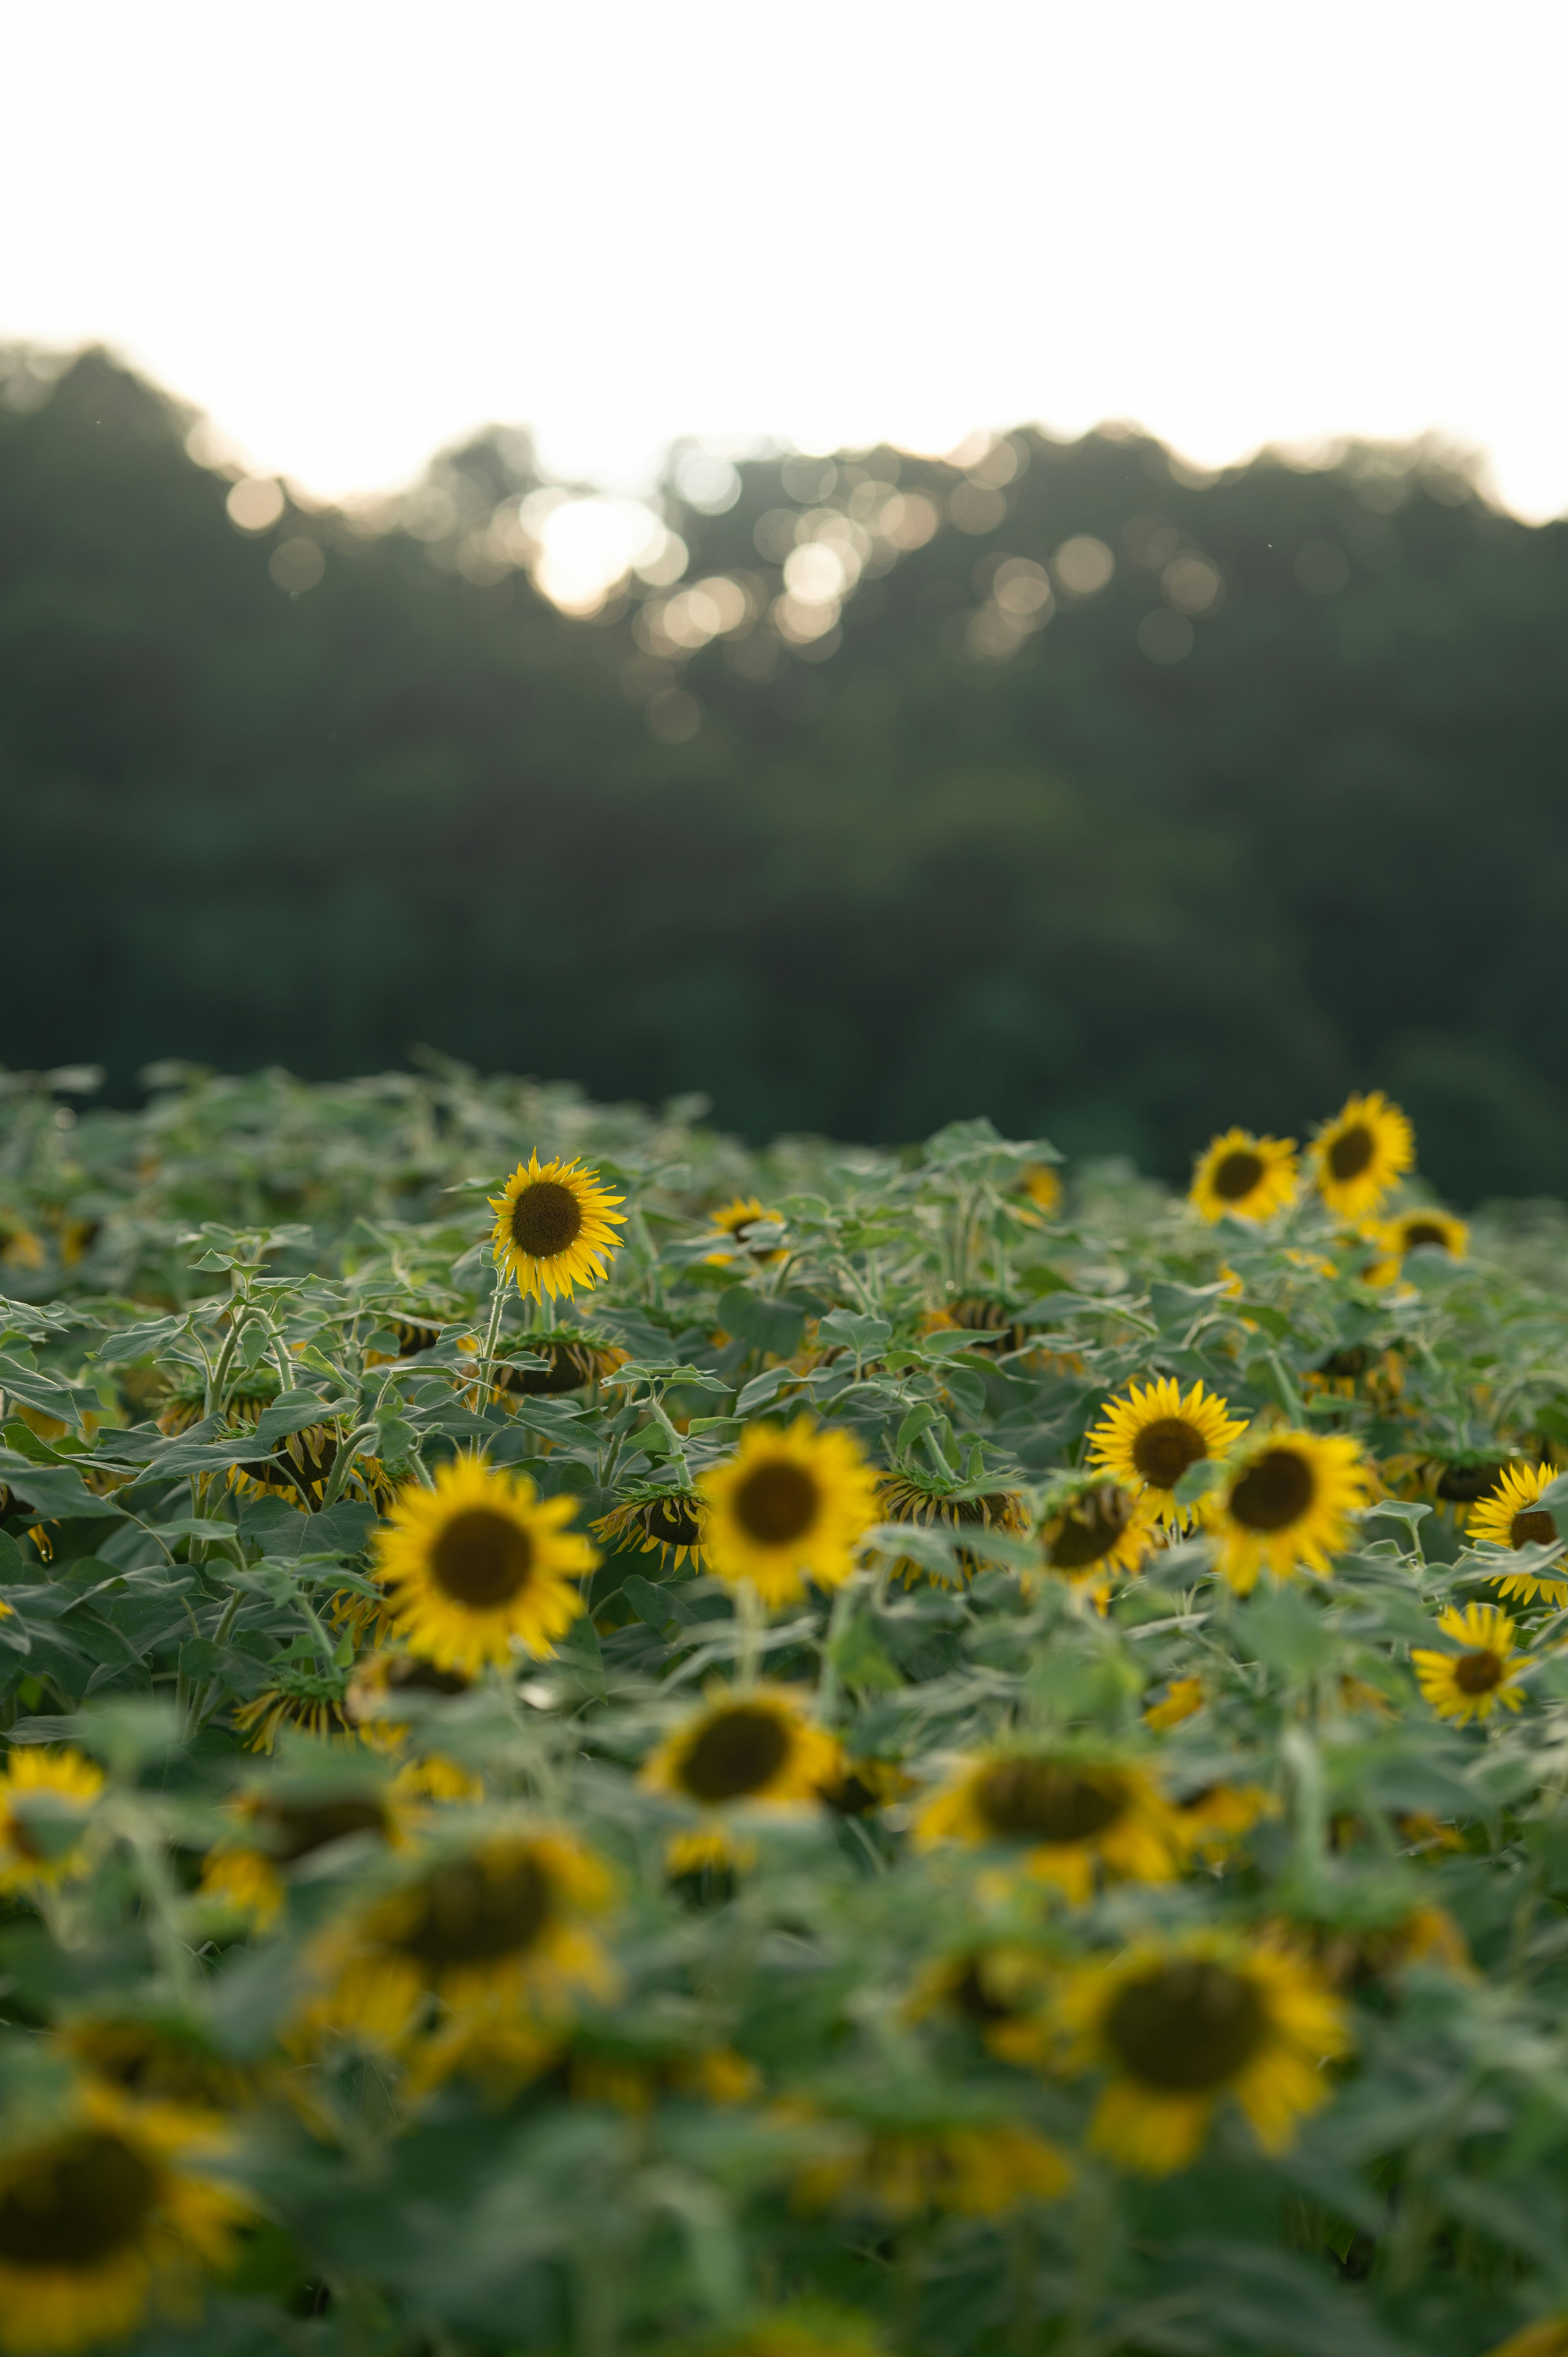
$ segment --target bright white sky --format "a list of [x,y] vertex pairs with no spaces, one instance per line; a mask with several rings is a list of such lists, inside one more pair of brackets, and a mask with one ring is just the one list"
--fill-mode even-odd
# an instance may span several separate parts
[[947,449],[973,427],[1136,419],[1201,464],[1233,460],[1261,444],[1439,432],[1488,453],[1501,496],[1530,516],[1568,511],[1562,98],[1568,61],[1568,7],[1553,0],[75,0],[8,12],[0,109],[7,224],[0,266],[0,334],[55,344],[102,339],[209,413],[249,461],[325,495],[399,485],[437,447],[485,421],[532,422],[554,469],[634,490],[673,436]]

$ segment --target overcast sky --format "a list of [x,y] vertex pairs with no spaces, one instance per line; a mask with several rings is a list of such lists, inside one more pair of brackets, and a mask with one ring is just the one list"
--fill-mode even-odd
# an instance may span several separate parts
[[0,335],[60,345],[102,339],[209,413],[247,459],[323,495],[393,486],[478,423],[531,421],[557,470],[632,490],[673,436],[947,449],[972,427],[1135,419],[1206,465],[1274,443],[1439,433],[1487,452],[1501,496],[1530,516],[1568,511],[1568,417],[1564,414],[1563,103],[1568,20],[1563,0],[82,0],[10,13],[0,99],[7,222],[0,264]]

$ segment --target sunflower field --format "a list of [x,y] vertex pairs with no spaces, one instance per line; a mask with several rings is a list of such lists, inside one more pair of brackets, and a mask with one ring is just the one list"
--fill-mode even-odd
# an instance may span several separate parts
[[789,1140],[753,1156],[675,1103],[655,1115],[432,1062],[428,1071],[322,1087],[158,1068],[140,1113],[91,1109],[90,1071],[0,1079],[0,2352],[264,2357],[1563,2357],[1568,2346],[1568,1215],[1540,1203],[1457,1221],[1421,1186],[1411,1124],[1380,1094],[1353,1098],[1303,1146],[1232,1130],[1199,1153],[1187,1197],[969,1120],[899,1154]]

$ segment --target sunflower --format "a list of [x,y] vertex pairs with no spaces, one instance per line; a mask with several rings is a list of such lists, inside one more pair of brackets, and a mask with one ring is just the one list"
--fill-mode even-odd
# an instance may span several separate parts
[[804,2209],[851,2208],[901,2221],[934,2212],[971,2216],[998,2216],[1026,2201],[1059,2199],[1071,2180],[1064,2156],[1032,2130],[1006,2120],[976,2124],[886,2120],[840,2121],[845,2135],[839,2151],[807,2165],[796,2177],[796,2198]]
[[1466,1222],[1439,1211],[1423,1208],[1404,1213],[1380,1225],[1378,1235],[1391,1254],[1402,1258],[1419,1249],[1435,1249],[1457,1260],[1467,1256],[1470,1232]]
[[[280,1497],[304,1512],[319,1509],[337,1464],[339,1442],[325,1423],[317,1423],[279,1438],[267,1457],[244,1462],[230,1469],[230,1482],[242,1493]],[[340,1494],[371,1504],[382,1512],[392,1489],[377,1459],[357,1456]]]
[[1112,1963],[1081,1971],[1061,1999],[1060,2021],[1069,2037],[1068,2067],[1098,2065],[1109,2072],[1091,2126],[1090,2141],[1123,2166],[1151,2175],[1165,2175],[1196,2158],[1217,2105],[1233,2096],[1265,2149],[1276,2153],[1291,2142],[1298,2118],[1324,2103],[1329,2092],[1321,2066],[1348,2050],[1342,2008],[1328,1987],[1296,1951],[1273,1939],[1247,1942],[1216,1931],[1171,1941],[1139,1943]]
[[341,1743],[355,1741],[358,1732],[346,1709],[347,1675],[334,1667],[323,1672],[317,1663],[285,1661],[268,1665],[272,1683],[253,1698],[233,1708],[233,1720],[248,1749],[270,1753],[285,1730],[296,1730],[321,1740]]
[[678,1568],[688,1562],[695,1571],[702,1568],[705,1511],[703,1498],[693,1490],[640,1491],[591,1525],[594,1534],[609,1552],[628,1551],[658,1555],[662,1568]]
[[743,1434],[737,1455],[703,1475],[698,1485],[706,1507],[703,1549],[711,1570],[729,1582],[749,1579],[768,1607],[779,1608],[801,1597],[807,1576],[823,1588],[839,1586],[853,1570],[856,1541],[876,1518],[875,1478],[850,1434],[832,1428],[817,1428],[802,1416],[788,1429],[753,1425]]
[[254,2075],[215,2052],[194,2025],[186,2020],[110,2013],[80,2017],[65,2024],[59,2032],[59,2046],[91,2080],[108,2084],[136,2102],[166,2104],[209,2114],[225,2111],[242,2102],[254,2091]]
[[[1022,1496],[1015,1491],[987,1488],[983,1483],[942,1481],[912,1469],[880,1479],[876,1493],[883,1520],[928,1528],[934,1523],[956,1534],[964,1529],[995,1531],[1005,1535],[1020,1535],[1027,1526]],[[955,1555],[951,1576],[930,1570],[905,1557],[892,1566],[908,1587],[923,1576],[942,1587],[967,1583],[980,1566],[978,1555],[961,1547]]]
[[1171,1679],[1159,1699],[1145,1707],[1142,1715],[1144,1724],[1156,1732],[1164,1732],[1184,1721],[1204,1707],[1207,1697],[1203,1679],[1197,1674]]
[[[1018,1173],[1017,1189],[1045,1221],[1050,1221],[1061,1208],[1064,1197],[1063,1184],[1058,1170],[1050,1165],[1030,1161],[1022,1166]],[[1013,1207],[1022,1216],[1028,1218],[1015,1202]],[[1031,1220],[1030,1224],[1038,1224],[1037,1221]]]
[[917,2019],[939,2010],[973,2026],[989,2050],[1004,2060],[1019,2062],[1038,2061],[1046,2046],[1041,2015],[1058,1977],[1049,1961],[1036,1950],[1003,1943],[967,1944],[935,1961],[922,1972],[908,2004],[908,2012]]
[[1379,1920],[1359,1925],[1313,1926],[1311,1943],[1315,1964],[1335,1987],[1348,1991],[1394,1979],[1411,1965],[1425,1965],[1468,1977],[1473,1969],[1467,1945],[1455,1920],[1440,1906],[1411,1903],[1395,1900],[1392,1910],[1384,1905]]
[[1064,1750],[1008,1747],[967,1758],[919,1813],[914,1829],[918,1846],[929,1847],[952,1839],[973,1845],[1028,1844],[1024,1870],[1061,1888],[1075,1903],[1084,1903],[1091,1894],[1097,1867],[1106,1878],[1159,1882],[1176,1876],[1188,1844],[1181,1821],[1146,1770],[1126,1760]]
[[75,2089],[68,2116],[6,2151],[0,2162],[0,2349],[36,2357],[124,2338],[165,2303],[188,2304],[193,2277],[230,2261],[232,2229],[242,2214],[235,2198],[190,2169],[211,2158],[219,2147],[212,2125],[201,2115],[162,2104],[133,2104],[111,2086],[84,2080]]
[[968,1295],[926,1312],[920,1319],[920,1332],[925,1334],[963,1331],[972,1336],[969,1348],[987,1355],[1000,1357],[1026,1350],[1040,1339],[1034,1329],[1019,1322],[1010,1303],[993,1296]]
[[834,1738],[807,1719],[804,1695],[789,1688],[760,1684],[741,1688],[712,1687],[702,1708],[681,1722],[644,1765],[640,1780],[645,1789],[679,1795],[707,1809],[738,1802],[799,1804],[817,1801],[821,1788],[841,1771],[842,1753]]
[[523,1296],[570,1297],[577,1286],[588,1289],[605,1281],[607,1271],[607,1255],[619,1246],[613,1229],[626,1224],[626,1214],[611,1208],[626,1200],[605,1188],[597,1171],[556,1157],[541,1166],[536,1149],[526,1166],[521,1163],[489,1206],[496,1215],[492,1233],[494,1257],[507,1279],[514,1279]]
[[1151,1551],[1156,1528],[1154,1513],[1147,1502],[1116,1482],[1084,1474],[1057,1487],[1047,1498],[1038,1534],[1047,1569],[1073,1587],[1087,1591],[1102,1612],[1108,1603],[1114,1572],[1135,1573]]
[[845,1756],[833,1774],[820,1788],[820,1797],[834,1813],[847,1817],[866,1817],[905,1797],[913,1788],[910,1778],[895,1761],[875,1758]]
[[739,1877],[755,1869],[758,1855],[756,1842],[736,1835],[728,1824],[718,1822],[672,1834],[665,1845],[663,1869],[672,1885],[687,1885],[694,1891],[718,1898],[731,1897]]
[[[472,1681],[461,1671],[440,1668],[423,1656],[389,1648],[365,1655],[355,1664],[349,1680],[344,1703],[346,1716],[373,1748],[392,1752],[402,1749],[411,1736],[411,1719],[397,1717],[396,1697],[400,1695],[445,1697],[467,1692]],[[418,1715],[425,1716],[431,1706],[421,1704]]]
[[698,2342],[683,2336],[678,2357],[885,2357],[885,2345],[869,2321],[856,2314],[804,2302],[767,2316],[737,2331],[730,2328]]
[[1217,1543],[1216,1569],[1239,1594],[1250,1593],[1265,1564],[1283,1580],[1302,1567],[1324,1577],[1330,1571],[1329,1556],[1347,1543],[1350,1515],[1367,1502],[1370,1474],[1355,1442],[1345,1437],[1282,1429],[1257,1436],[1234,1457],[1219,1485],[1206,1501],[1206,1520]]
[[103,1772],[72,1748],[57,1751],[13,1744],[0,1770],[0,1893],[26,1893],[61,1883],[83,1865],[82,1846],[91,1806],[103,1788]]
[[1090,1459],[1145,1505],[1155,1520],[1180,1529],[1194,1518],[1197,1509],[1179,1505],[1174,1494],[1180,1478],[1197,1462],[1221,1456],[1245,1429],[1244,1420],[1231,1416],[1228,1403],[1196,1381],[1183,1395],[1176,1380],[1165,1376],[1144,1386],[1133,1383],[1123,1397],[1112,1401],[1088,1437]]
[[[1530,1467],[1516,1463],[1503,1467],[1495,1487],[1475,1505],[1467,1520],[1471,1544],[1519,1550],[1529,1544],[1545,1548],[1559,1545],[1559,1534],[1552,1512],[1537,1503],[1544,1491],[1558,1478],[1558,1469],[1547,1462]],[[1568,1602],[1568,1580],[1513,1572],[1494,1581],[1502,1595],[1523,1602],[1544,1599],[1559,1607]]]
[[445,2014],[473,2024],[486,2019],[545,2021],[564,2017],[577,1990],[610,1996],[615,1981],[592,1922],[609,1907],[613,1883],[605,1863],[568,1832],[547,1829],[499,1835],[474,1846],[413,1861],[398,1887],[359,1909],[323,1935],[313,1960],[324,1991],[309,2014],[309,2026],[361,2033],[372,2043],[399,2049],[425,2028],[438,2029]]
[[1263,1817],[1278,1813],[1279,1804],[1273,1795],[1254,1783],[1231,1784],[1220,1780],[1182,1795],[1177,1810],[1196,1853],[1210,1865],[1215,1864]]
[[1353,1093],[1338,1114],[1320,1127],[1310,1146],[1316,1186],[1326,1208],[1337,1214],[1355,1221],[1376,1210],[1393,1184],[1414,1163],[1414,1130],[1404,1114],[1379,1091],[1365,1096]]
[[595,1568],[599,1557],[585,1537],[563,1528],[577,1511],[570,1495],[541,1500],[528,1476],[490,1468],[480,1456],[463,1456],[437,1467],[431,1490],[415,1481],[405,1485],[376,1542],[377,1572],[388,1590],[393,1623],[411,1651],[443,1667],[477,1674],[487,1663],[507,1661],[515,1641],[537,1660],[553,1656],[553,1641],[585,1608],[576,1582]]
[[371,1788],[324,1791],[305,1788],[246,1794],[232,1807],[236,1832],[209,1854],[203,1866],[201,1893],[252,1916],[261,1929],[270,1927],[284,1909],[288,1869],[339,1841],[368,1838],[379,1844],[395,1844],[403,1837],[400,1817],[381,1792]]
[[566,2090],[574,2101],[611,2104],[632,2115],[647,2113],[662,2096],[727,2106],[748,2100],[757,2093],[761,2082],[755,2068],[731,2049],[697,2043],[691,2034],[621,2031],[607,2025],[577,2029],[565,2060]]
[[590,1384],[596,1387],[626,1361],[628,1353],[611,1339],[579,1328],[513,1336],[503,1342],[503,1348],[546,1361],[543,1367],[521,1367],[503,1362],[494,1368],[490,1396],[499,1403],[518,1396],[559,1396]]
[[1214,1222],[1228,1215],[1256,1222],[1270,1219],[1294,1200],[1298,1180],[1295,1141],[1256,1135],[1237,1126],[1213,1140],[1195,1166],[1188,1200],[1206,1220]]
[[1528,1665],[1522,1658],[1516,1661],[1515,1621],[1497,1607],[1474,1601],[1463,1609],[1450,1608],[1438,1617],[1437,1628],[1461,1650],[1444,1652],[1432,1648],[1412,1648],[1411,1656],[1423,1697],[1440,1717],[1460,1725],[1487,1718],[1498,1702],[1510,1710],[1518,1709],[1524,1698],[1517,1684]]
[[1487,2357],[1568,2357],[1568,2315],[1542,2319],[1512,2335],[1487,2353]]
[[757,1228],[782,1227],[784,1216],[779,1211],[764,1207],[759,1198],[736,1198],[712,1214],[711,1226],[729,1241],[728,1245],[705,1255],[708,1265],[725,1265],[743,1255],[764,1266],[779,1262],[788,1257],[787,1248],[778,1243],[755,1243],[751,1240]]

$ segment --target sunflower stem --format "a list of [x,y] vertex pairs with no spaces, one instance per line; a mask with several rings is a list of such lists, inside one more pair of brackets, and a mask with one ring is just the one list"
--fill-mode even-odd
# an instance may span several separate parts
[[480,1410],[493,1387],[495,1361],[506,1295],[507,1281],[503,1266],[498,1262],[495,1269],[493,1296],[484,1344],[479,1361],[479,1396],[476,1405]]
[[767,1615],[756,1586],[749,1578],[742,1578],[736,1583],[736,1611],[739,1627],[739,1648],[737,1657],[737,1683],[743,1685],[755,1682],[760,1661],[763,1635],[767,1623]]

